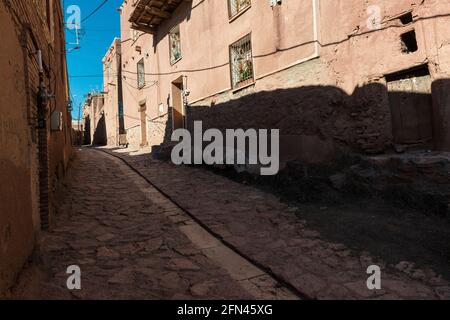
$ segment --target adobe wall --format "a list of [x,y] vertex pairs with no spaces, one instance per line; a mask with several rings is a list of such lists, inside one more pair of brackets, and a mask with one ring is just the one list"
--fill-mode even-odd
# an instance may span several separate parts
[[[191,3],[186,1],[177,8],[170,20],[163,22],[156,37],[138,32],[137,38],[133,40],[133,34],[128,21],[131,13],[134,9],[132,1],[125,1],[121,7],[122,55],[125,122],[128,142],[138,147],[140,131],[134,127],[140,125],[139,105],[143,103],[147,106],[146,119],[154,119],[162,116],[168,112],[172,106],[172,82],[178,79],[182,76],[186,76],[187,88],[191,91],[190,101],[199,100],[217,93],[231,89],[229,58],[229,45],[252,32],[256,77],[263,77],[300,60],[309,58],[315,55],[313,13],[313,1],[302,3],[295,1],[286,2],[284,6],[273,9],[266,2],[254,1],[250,9],[231,22],[228,16],[227,2],[218,1],[205,1],[195,0]],[[168,30],[180,23],[183,58],[174,65],[170,64]],[[136,72],[138,63],[142,58],[145,64],[146,77],[146,86],[141,89],[137,88]],[[150,140],[159,141],[165,138],[157,135],[168,130],[160,130],[160,123],[154,128],[149,128]],[[294,13],[303,17],[302,19],[294,19]],[[298,40],[305,42],[300,46],[296,46]],[[268,23],[262,24],[258,22],[263,19]],[[278,29],[278,34],[268,31]],[[285,15],[289,16],[289,20],[281,18]]]
[[[0,88],[0,111],[2,115],[0,122],[0,170],[1,174],[0,194],[0,297],[5,295],[31,253],[41,228],[41,211],[48,211],[51,219],[52,192],[63,175],[71,154],[70,117],[67,108],[68,97],[64,54],[64,35],[61,29],[61,9],[58,2],[50,1],[52,6],[50,24],[44,16],[44,2],[14,0],[10,1],[1,0],[0,5],[0,28],[2,32],[2,49],[0,53],[0,64],[2,68],[2,76],[11,81],[5,81]],[[52,111],[62,112],[63,122],[63,131],[51,132],[49,120],[46,126],[48,150],[48,186],[47,179],[40,186],[39,171],[37,106],[37,89],[39,82],[36,52],[42,50],[46,87],[56,96],[50,102],[47,114],[48,120]],[[49,200],[40,202],[40,193],[49,189]]]
[[[104,92],[106,92],[104,96],[105,101],[104,105],[105,117],[106,132],[107,146],[117,146],[119,142],[119,129],[120,125],[119,120],[119,92],[122,88],[119,84],[121,74],[119,71],[121,67],[120,63],[121,47],[120,40],[115,39],[105,56],[103,60],[104,78]],[[108,72],[108,65],[111,64],[111,68]]]
[[[172,82],[184,76],[185,89],[190,91],[188,122],[203,120],[205,127],[230,128],[247,127],[280,129],[287,149],[298,149],[300,154],[319,154],[318,158],[325,159],[333,153],[348,152],[377,153],[393,150],[392,107],[389,102],[385,76],[419,66],[427,66],[432,80],[433,143],[436,150],[450,150],[450,104],[448,79],[450,75],[450,17],[450,4],[435,0],[364,1],[346,0],[283,1],[281,5],[271,8],[266,1],[253,1],[251,8],[235,19],[229,20],[226,4],[218,1],[195,1],[180,4],[170,19],[162,23],[154,37],[144,34],[135,41],[128,40],[129,27],[128,19],[133,9],[131,2],[124,3],[122,11],[122,39],[129,43],[124,56],[124,70],[129,73],[126,82],[135,81],[130,79],[138,61],[143,58],[146,64],[146,81],[152,84],[151,88],[137,89],[125,84],[125,111],[129,127],[135,132],[131,137],[132,141],[141,131],[134,126],[140,126],[139,103],[146,101],[148,120],[157,117],[160,104],[169,112],[172,105]],[[229,45],[250,32],[252,36],[252,49],[256,84],[234,92],[231,87],[229,57]],[[170,65],[168,32],[176,25],[180,25],[182,60]],[[415,29],[418,51],[404,53],[400,36],[411,29]],[[398,17],[412,11],[413,22],[402,23]],[[378,8],[380,16],[374,16],[374,8]]]
[[136,125],[127,129],[126,128],[127,137],[127,141],[132,148],[139,148],[141,141],[141,130],[140,125]]
[[[48,136],[50,182],[50,189],[53,193],[63,180],[67,171],[68,164],[72,154],[72,146],[73,144],[71,130],[72,117],[68,108],[69,96],[67,77],[66,59],[65,54],[65,40],[63,22],[62,9],[59,4],[59,1],[54,0],[55,6],[53,10],[54,28],[53,35],[53,51],[51,55],[51,61],[49,64],[53,71],[51,72],[57,78],[51,81],[56,83],[48,89],[55,93],[55,98],[50,100],[50,110],[54,112],[60,112],[62,115],[62,130],[53,131],[51,129]],[[55,215],[56,208],[52,208],[51,218],[54,213]]]
[[[152,35],[135,32],[134,34],[130,27],[128,20],[131,13],[134,8],[131,1],[125,1],[121,8],[121,39],[122,61],[122,88],[123,96],[124,124],[127,135],[128,144],[137,147],[141,144],[141,118],[140,109],[141,105],[146,105],[146,115],[147,121],[162,116],[167,113],[167,97],[160,96],[158,78],[154,76],[146,75],[145,78],[146,85],[142,88],[138,88],[137,75],[137,65],[139,61],[144,60],[145,72],[149,74],[155,74],[160,72],[158,59],[153,47],[153,39]],[[151,129],[146,132],[149,139],[153,134],[150,133]],[[163,109],[160,111],[159,104],[163,101]]]
[[[189,106],[188,118],[190,130],[194,121],[202,121],[204,129],[215,128],[223,130],[231,128],[256,129],[280,129],[283,162],[294,158],[312,162],[328,161],[341,152],[356,150],[363,152],[378,152],[391,144],[389,110],[386,101],[387,97],[383,86],[371,85],[358,89],[350,95],[332,85],[333,80],[325,62],[318,58],[260,80],[255,86],[236,93],[227,92]],[[372,108],[375,104],[378,108]]]
[[[349,94],[359,87],[374,83],[386,86],[385,76],[391,74],[419,66],[427,66],[433,83],[432,88],[433,102],[432,111],[434,119],[433,127],[435,150],[450,150],[448,126],[449,120],[450,105],[445,92],[450,88],[448,83],[444,84],[450,75],[449,60],[449,40],[450,4],[442,1],[430,0],[423,1],[419,0],[410,1],[406,0],[390,1],[371,0],[366,2],[341,0],[337,1],[327,0],[321,0],[321,56],[323,60],[328,62],[337,86]],[[400,39],[401,35],[415,29],[418,50],[414,52],[403,52],[402,43]],[[373,28],[369,28],[371,19],[373,15],[372,6],[378,7],[380,11],[380,26]],[[398,17],[412,11],[414,23],[404,23]],[[372,104],[371,108],[376,109],[379,104]],[[381,107],[385,107],[381,99]]]
[[[428,65],[432,82],[435,149],[446,150],[450,149],[448,128],[450,108],[448,91],[449,87],[448,49],[450,41],[449,24],[450,5],[434,1],[369,1],[365,3],[358,1],[342,1],[320,0],[320,58],[306,62],[256,81],[255,85],[240,91],[227,91],[190,104],[188,118],[191,129],[193,120],[202,120],[205,128],[268,128],[281,129],[283,149],[296,149],[299,153],[298,158],[308,161],[326,160],[333,152],[348,151],[367,153],[378,153],[393,149],[391,107],[387,92],[385,76],[417,66]],[[399,35],[414,28],[416,32],[418,48],[417,52],[403,53]],[[369,28],[367,24],[370,16],[369,5],[379,5],[381,26],[375,30]],[[413,10],[414,23],[401,24],[397,16]],[[288,158],[293,155],[288,151]]]
[[[31,139],[27,116],[27,103],[24,93],[26,89],[24,83],[25,72],[23,62],[23,52],[16,32],[20,32],[16,27],[4,2],[0,2],[0,27],[2,31],[2,41],[4,46],[0,52],[0,64],[2,68],[2,76],[13,81],[5,81],[0,88],[0,111],[2,115],[0,122],[0,169],[2,181],[0,188],[1,199],[0,204],[0,297],[13,282],[17,272],[24,264],[34,245],[34,232],[33,215],[36,222],[39,221],[37,203],[32,201],[37,199],[37,190],[36,181],[32,181],[32,169],[37,167],[31,163],[36,160],[35,154],[31,154],[28,145]],[[16,62],[10,57],[20,57]]]

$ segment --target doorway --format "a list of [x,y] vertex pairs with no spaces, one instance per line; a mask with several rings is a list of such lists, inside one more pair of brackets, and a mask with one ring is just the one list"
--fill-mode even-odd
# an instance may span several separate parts
[[143,147],[147,146],[148,145],[147,134],[147,122],[146,109],[147,111],[146,103],[142,103],[144,104],[141,104],[139,109],[140,113],[141,127],[141,142],[140,146]]
[[186,117],[184,104],[183,93],[184,89],[183,82],[183,76],[172,82],[172,122],[173,130],[186,128]]
[[433,137],[433,104],[431,92],[431,85],[432,81],[427,65],[422,67],[391,75],[386,76],[389,100],[392,117],[394,143],[407,145],[432,143]]

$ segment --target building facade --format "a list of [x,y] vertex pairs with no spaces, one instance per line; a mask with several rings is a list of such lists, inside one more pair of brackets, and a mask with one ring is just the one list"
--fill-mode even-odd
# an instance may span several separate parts
[[160,93],[158,81],[158,77],[146,75],[146,73],[158,73],[158,65],[155,59],[157,55],[153,48],[153,35],[138,31],[131,28],[131,23],[128,21],[136,5],[129,1],[122,4],[121,11],[122,70],[123,103],[124,105],[124,124],[127,136],[127,140],[130,145],[134,147],[160,144],[164,142],[165,132],[167,128],[169,111],[167,102],[162,104],[162,98],[158,96]]
[[82,121],[80,120],[73,120],[72,123],[72,141],[74,146],[81,146],[83,145],[84,125]]
[[120,39],[114,39],[114,40],[108,51],[103,59],[104,81],[104,109],[106,129],[106,142],[108,146],[118,146],[120,141],[120,136],[124,134],[123,102],[122,93],[122,83],[121,79],[122,75],[121,68],[121,43]]
[[64,176],[72,150],[70,110],[65,52],[64,20],[60,1],[51,0],[13,1],[0,1],[0,27],[2,38],[2,49],[0,53],[0,71],[5,80],[0,88],[0,173],[0,297],[6,295],[15,278],[27,260],[33,249],[41,229],[50,228],[55,209],[53,205],[53,192]]
[[105,97],[104,93],[92,92],[87,95],[83,109],[83,116],[84,138],[84,144],[89,145],[98,145],[103,146],[107,145],[107,138],[105,114]]
[[173,129],[185,127],[190,129],[194,120],[203,120],[203,128],[259,128],[280,129],[283,160],[299,159],[309,162],[329,161],[346,152],[379,153],[411,147],[450,151],[450,98],[448,94],[450,35],[448,31],[450,4],[434,0],[393,1],[383,0],[358,1],[338,0],[278,1],[232,0],[155,1],[147,0],[126,0],[121,7],[122,53],[122,70],[125,128],[131,145],[156,145],[168,140]]

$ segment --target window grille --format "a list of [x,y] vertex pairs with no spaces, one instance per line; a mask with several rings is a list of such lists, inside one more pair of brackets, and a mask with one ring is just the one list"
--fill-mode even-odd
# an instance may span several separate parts
[[235,16],[251,5],[251,0],[229,0],[229,12],[230,18],[231,18]]
[[180,29],[178,25],[177,27],[172,30],[169,34],[170,50],[170,61],[172,65],[182,58],[181,48]]
[[236,42],[230,46],[230,61],[231,68],[232,84],[233,88],[238,88],[254,82],[253,65],[252,53],[251,38],[250,34]]

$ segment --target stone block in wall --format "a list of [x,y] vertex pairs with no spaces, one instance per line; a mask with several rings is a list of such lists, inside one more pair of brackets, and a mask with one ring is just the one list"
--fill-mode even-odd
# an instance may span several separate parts
[[126,130],[127,136],[127,142],[128,142],[130,147],[133,148],[139,148],[141,143],[141,130],[140,126],[136,126]]

